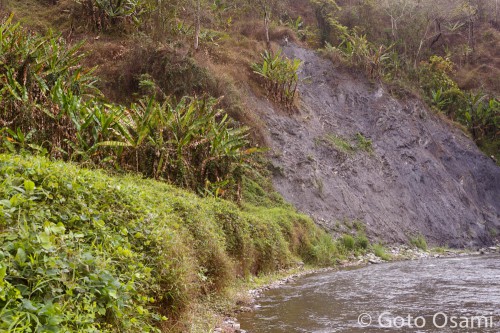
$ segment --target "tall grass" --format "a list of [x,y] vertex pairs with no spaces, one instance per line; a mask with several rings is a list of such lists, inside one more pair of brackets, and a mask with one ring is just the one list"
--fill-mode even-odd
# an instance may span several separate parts
[[390,254],[388,254],[384,246],[380,244],[375,244],[371,246],[374,254],[381,259],[384,260],[388,261],[389,260],[392,258]]
[[411,238],[410,243],[411,241],[411,244],[420,249],[424,251],[427,251],[428,247],[427,242],[424,236],[422,235],[418,235],[418,236]]

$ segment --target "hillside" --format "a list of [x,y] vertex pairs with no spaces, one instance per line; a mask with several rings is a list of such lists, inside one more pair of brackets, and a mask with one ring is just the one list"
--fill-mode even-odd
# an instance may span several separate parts
[[274,184],[280,193],[302,211],[314,217],[320,225],[337,234],[344,233],[350,221],[357,220],[366,224],[368,235],[373,238],[391,242],[403,242],[422,234],[432,244],[464,247],[471,247],[494,243],[500,226],[500,170],[492,159],[482,154],[471,140],[459,129],[431,111],[417,98],[398,100],[391,96],[383,85],[371,83],[359,75],[354,75],[324,59],[309,50],[294,46],[285,47],[286,55],[301,59],[304,64],[300,72],[302,82],[299,86],[301,97],[297,110],[289,115],[254,97],[251,100],[268,127],[267,137],[271,145],[270,155],[274,172]]
[[295,266],[300,262],[318,265],[331,264],[338,253],[331,252],[334,246],[330,238],[307,217],[299,214],[285,204],[267,207],[248,205],[243,209],[230,202],[213,198],[201,198],[191,193],[166,184],[133,176],[111,176],[99,171],[82,169],[74,165],[31,156],[27,157],[0,154],[0,332],[26,332],[30,329],[47,332],[156,332],[160,327],[165,331],[206,331],[216,324],[213,305],[196,314],[196,307],[211,297],[224,296],[227,287],[233,286],[236,280]]
[[424,250],[431,246],[475,249],[500,242],[500,102],[498,58],[500,35],[497,4],[490,0],[390,0],[386,1],[282,0],[177,0],[167,1],[145,0],[0,0],[0,332],[210,332],[235,303],[239,286],[295,268],[330,266],[349,260],[361,262],[370,254],[374,262],[392,259],[386,246]]

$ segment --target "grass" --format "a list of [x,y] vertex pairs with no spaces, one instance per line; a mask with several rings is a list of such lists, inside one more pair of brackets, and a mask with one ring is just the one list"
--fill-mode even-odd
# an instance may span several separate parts
[[359,149],[369,153],[373,152],[372,141],[360,133],[357,133],[356,136],[358,150]]
[[[206,300],[224,295],[225,290],[240,279],[274,272],[295,266],[300,261],[312,265],[330,265],[337,259],[337,250],[333,240],[307,217],[297,213],[289,206],[270,201],[266,207],[249,203],[242,208],[225,200],[200,197],[167,184],[130,175],[113,177],[102,171],[83,169],[72,164],[52,161],[41,157],[0,154],[0,208],[0,329],[9,332],[22,332],[50,327],[53,331],[80,332],[98,331],[103,332],[174,332],[187,331],[204,319],[192,320],[195,312],[212,318],[213,312],[200,310]],[[7,330],[11,324],[19,329]]]
[[448,247],[436,247],[431,249],[432,251],[433,252],[439,254],[443,254],[450,250],[449,249]]
[[496,164],[500,166],[500,138],[496,138],[489,141],[487,140],[483,140],[478,143],[478,145],[485,154],[494,160]]
[[359,249],[365,250],[369,248],[370,243],[368,239],[365,234],[361,233],[360,233],[356,236],[355,241],[355,247]]
[[340,239],[341,244],[348,250],[351,251],[355,249],[356,242],[355,241],[354,237],[353,237],[350,235],[344,234]]
[[414,237],[410,240],[410,242],[411,244],[420,249],[424,251],[426,251],[428,247],[427,244],[425,237],[423,235],[419,235]]
[[347,234],[343,234],[337,239],[335,244],[338,249],[338,252],[345,256],[352,254],[357,256],[362,255],[369,249],[370,243],[363,231],[358,231],[356,235],[354,236]]
[[384,246],[380,244],[373,244],[372,247],[373,253],[378,257],[383,260],[387,261],[391,260],[391,255],[387,253],[387,252]]
[[346,139],[334,134],[328,134],[319,139],[321,140],[320,141],[326,142],[334,148],[342,152],[347,153],[351,153],[355,151],[355,147]]
[[[348,139],[340,136],[336,134],[327,134],[323,136],[316,139],[317,144],[321,143],[325,143],[335,149],[339,151],[347,154],[351,154],[356,152],[363,151],[369,153],[373,153],[372,141],[360,133],[357,133],[353,140]],[[351,141],[355,141],[355,143],[351,143]]]

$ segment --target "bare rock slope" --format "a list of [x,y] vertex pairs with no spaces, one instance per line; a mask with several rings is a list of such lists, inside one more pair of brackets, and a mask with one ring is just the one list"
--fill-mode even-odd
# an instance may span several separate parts
[[[302,59],[299,111],[292,114],[277,110],[269,103],[252,98],[268,128],[268,139],[272,149],[270,154],[274,169],[274,181],[276,188],[302,211],[314,217],[316,222],[333,231],[339,226],[339,221],[358,220],[364,223],[370,238],[393,242],[405,242],[410,238],[422,233],[433,245],[466,246],[484,245],[494,242],[500,232],[500,168],[491,159],[480,152],[474,143],[458,129],[442,120],[416,99],[402,102],[395,99],[379,86],[341,70],[335,69],[331,62],[320,57],[312,51],[293,46],[284,48],[288,56]],[[371,146],[365,139],[371,140]]]

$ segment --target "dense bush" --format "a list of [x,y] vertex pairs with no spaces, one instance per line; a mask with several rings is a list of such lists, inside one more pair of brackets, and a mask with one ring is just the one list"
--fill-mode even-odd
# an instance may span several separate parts
[[411,244],[420,249],[424,251],[426,251],[428,246],[427,247],[427,242],[424,236],[420,235],[414,237],[410,240]]
[[468,92],[462,91],[450,76],[453,71],[453,64],[450,60],[437,56],[432,56],[428,62],[423,62],[419,67],[419,76],[420,84],[430,102],[438,111],[442,111],[451,118],[458,121],[467,127],[472,135],[473,139],[477,141],[487,139],[485,140],[494,141],[498,140],[500,124],[500,104],[498,100],[480,92]]
[[438,56],[431,56],[428,62],[422,62],[419,67],[420,72],[419,75],[421,87],[428,93],[432,91],[437,91],[439,88],[443,91],[447,91],[451,89],[457,88],[457,84],[450,78],[450,75],[453,71],[453,63],[449,59]]
[[254,153],[256,149],[245,149],[248,143],[246,139],[248,129],[231,127],[230,122],[224,111],[216,107],[218,101],[212,98],[184,98],[176,105],[168,101],[161,103],[151,98],[132,105],[129,116],[123,120],[115,141],[100,142],[102,146],[114,147],[122,166],[157,179],[165,179],[181,186],[199,191],[216,191],[236,185],[240,186],[246,156]]
[[62,162],[50,162],[44,158],[0,155],[0,311],[0,331],[15,332],[155,332],[160,325],[172,325],[188,306],[205,295],[218,292],[239,276],[272,271],[292,265],[299,260],[311,263],[332,264],[332,253],[319,248],[331,249],[333,241],[308,218],[295,212],[288,206],[268,208],[249,206],[244,212],[228,201],[211,198],[201,198],[163,183],[131,177],[110,177],[102,172],[85,170]]
[[147,1],[143,0],[74,0],[82,5],[83,11],[83,18],[87,21],[91,28],[97,31],[104,31],[119,27],[123,29],[126,24],[139,24],[143,15],[148,11],[149,7]]
[[153,97],[145,98],[127,108],[119,105],[103,102],[98,91],[94,86],[95,78],[79,64],[82,57],[78,52],[80,45],[70,48],[57,36],[50,35],[45,37],[28,33],[12,23],[12,17],[2,23],[0,29],[0,105],[1,125],[0,136],[4,146],[13,153],[21,149],[35,151],[68,160],[112,166],[139,172],[146,176],[166,180],[203,193],[220,194],[229,188],[235,188],[239,198],[242,171],[248,155],[254,153],[256,149],[247,149],[247,128],[235,128],[223,110],[217,108],[218,101],[212,98],[184,98],[178,102],[168,99],[160,103]]
[[457,119],[462,123],[468,127],[474,139],[478,141],[485,140],[497,143],[500,138],[500,102],[498,99],[490,97],[480,92],[476,93],[470,92],[465,94],[464,103],[463,107],[458,111]]
[[298,71],[301,64],[300,59],[289,59],[282,55],[281,51],[274,53],[266,51],[261,56],[262,58],[262,62],[252,64],[252,69],[263,81],[265,89],[269,92],[272,98],[288,107],[292,106],[296,95],[298,83]]
[[353,237],[350,235],[344,234],[340,239],[342,245],[348,250],[354,250],[355,248],[356,243],[354,237]]
[[12,24],[12,16],[0,23],[0,126],[9,128],[19,134],[17,144],[25,146],[29,144],[31,148],[40,150],[44,149],[54,156],[70,156],[74,151],[71,142],[79,141],[84,135],[78,136],[77,132],[85,132],[81,127],[85,120],[86,115],[81,113],[86,111],[84,97],[88,93],[96,93],[93,85],[96,79],[90,76],[91,72],[78,65],[83,55],[78,54],[79,44],[73,47],[68,47],[60,37],[51,35],[45,36],[30,33],[20,28],[18,24]]

